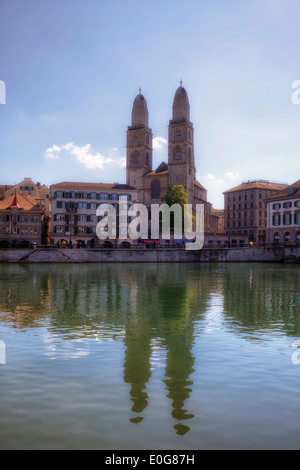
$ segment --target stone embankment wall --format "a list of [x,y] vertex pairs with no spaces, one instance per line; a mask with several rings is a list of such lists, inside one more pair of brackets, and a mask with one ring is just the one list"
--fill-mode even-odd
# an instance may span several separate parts
[[121,263],[133,263],[144,262],[148,263],[205,262],[283,262],[300,263],[300,247],[289,247],[267,248],[260,247],[244,248],[218,249],[204,249],[197,251],[187,251],[180,249],[117,249],[57,249],[44,247],[44,248],[12,250],[0,250],[0,263],[104,263],[108,262]]

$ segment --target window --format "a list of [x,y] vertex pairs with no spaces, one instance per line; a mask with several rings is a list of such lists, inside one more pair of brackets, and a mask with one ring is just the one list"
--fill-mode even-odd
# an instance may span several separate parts
[[283,216],[283,224],[286,225],[290,225],[292,222],[292,215],[289,213],[285,214]]
[[277,215],[274,215],[273,218],[272,225],[275,226],[279,226],[281,223],[281,217],[278,213]]
[[295,200],[294,206],[296,207],[300,207],[300,200],[296,201]]
[[181,151],[180,147],[176,146],[178,147],[175,147],[174,152],[174,160],[179,161],[181,160]]
[[151,185],[151,198],[154,199],[159,199],[161,194],[161,189],[160,182],[156,180],[154,180]]
[[292,207],[292,202],[287,202],[283,203],[283,208],[288,208]]
[[111,195],[111,199],[114,200],[118,200],[119,197],[118,194],[114,193],[112,194]]
[[101,193],[100,195],[100,199],[103,200],[108,200],[109,198],[107,193]]

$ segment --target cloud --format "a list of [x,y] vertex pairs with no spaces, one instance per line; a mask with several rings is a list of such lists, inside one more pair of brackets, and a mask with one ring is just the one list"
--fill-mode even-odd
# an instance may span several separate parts
[[230,171],[228,171],[225,175],[225,179],[240,179],[241,177],[238,173]]
[[45,158],[48,159],[58,159],[59,157],[58,153],[60,152],[61,148],[59,146],[55,145],[53,145],[53,146],[47,149],[45,153]]
[[153,149],[156,150],[161,149],[163,145],[169,144],[168,143],[168,141],[162,137],[155,137],[153,140]]
[[[58,160],[63,152],[75,157],[77,162],[83,166],[88,169],[103,169],[107,165],[111,165],[113,164],[122,167],[126,166],[126,161],[125,157],[121,157],[117,159],[110,156],[103,156],[100,152],[92,153],[90,144],[83,146],[78,146],[71,142],[61,146],[54,145],[46,150],[45,154],[45,158],[49,160]],[[114,151],[118,151],[115,147]]]

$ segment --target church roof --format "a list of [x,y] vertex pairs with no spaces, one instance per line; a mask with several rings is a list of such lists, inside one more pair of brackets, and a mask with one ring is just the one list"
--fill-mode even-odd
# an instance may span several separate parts
[[141,88],[139,93],[136,97],[133,104],[132,112],[131,116],[132,124],[131,122],[132,127],[148,127],[149,114],[148,113],[147,101],[143,95],[141,93]]
[[174,98],[173,105],[173,115],[172,120],[175,122],[180,122],[184,121],[185,122],[190,120],[190,107],[189,102],[188,95],[185,88],[182,85],[182,81],[180,86],[176,91]]
[[157,168],[158,169],[150,171],[144,176],[156,176],[167,175],[168,173],[168,167],[167,163],[163,161]]
[[205,190],[204,186],[200,184],[197,180],[194,180],[194,185],[201,189]]
[[168,165],[167,163],[163,161],[157,168],[156,171],[157,173],[168,170]]

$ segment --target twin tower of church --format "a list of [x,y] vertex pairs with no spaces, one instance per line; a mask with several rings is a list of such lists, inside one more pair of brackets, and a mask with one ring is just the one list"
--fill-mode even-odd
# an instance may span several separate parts
[[126,184],[137,189],[139,202],[149,207],[153,204],[159,203],[169,187],[175,185],[182,185],[187,193],[189,203],[194,206],[199,203],[205,203],[205,213],[210,212],[211,206],[207,201],[207,191],[196,179],[196,173],[194,153],[194,129],[190,119],[190,106],[187,92],[181,83],[176,92],[173,103],[172,118],[169,122],[168,131],[168,163],[162,162],[157,169],[153,171],[153,149],[152,142],[153,138],[152,131],[149,127],[149,116],[147,102],[140,90],[134,101],[131,116],[131,126],[128,127],[127,133]]

